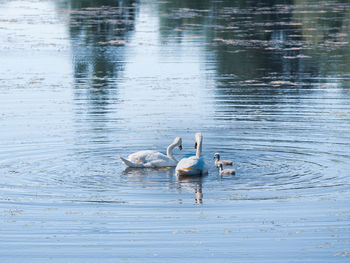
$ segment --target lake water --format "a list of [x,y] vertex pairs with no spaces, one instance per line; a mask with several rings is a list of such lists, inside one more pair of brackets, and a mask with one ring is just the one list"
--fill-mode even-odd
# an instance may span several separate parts
[[[350,242],[350,3],[346,1],[212,1],[52,0],[3,0],[0,6],[0,262],[7,262],[318,262],[349,262]],[[178,159],[194,153],[194,135],[197,131],[203,134],[203,155],[210,168],[207,176],[193,178],[177,178],[173,170],[127,169],[119,158],[139,150],[152,149],[164,152],[176,136],[182,136],[184,151],[174,150]],[[234,161],[235,176],[220,176],[213,164],[214,152]]]

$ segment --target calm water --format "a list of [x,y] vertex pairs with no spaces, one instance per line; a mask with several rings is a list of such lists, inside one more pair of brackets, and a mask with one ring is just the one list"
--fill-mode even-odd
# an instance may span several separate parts
[[[350,248],[350,1],[209,1],[55,0],[6,0],[0,2],[0,233],[0,262],[300,262],[349,262]],[[204,135],[204,157],[211,166],[208,176],[196,178],[177,178],[172,170],[127,170],[118,157],[143,149],[155,149],[163,152],[176,136],[182,136],[184,151],[174,151],[177,158],[194,153],[194,133],[199,131]],[[224,158],[234,160],[235,176],[219,176],[211,158],[216,151]]]

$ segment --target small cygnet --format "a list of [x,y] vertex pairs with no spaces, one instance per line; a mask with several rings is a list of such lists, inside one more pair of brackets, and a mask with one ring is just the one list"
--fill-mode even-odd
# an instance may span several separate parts
[[216,159],[215,162],[215,166],[218,167],[219,167],[219,165],[220,163],[224,165],[225,166],[230,166],[228,165],[232,166],[233,164],[233,162],[228,160],[220,160],[220,155],[219,153],[215,153],[214,155],[214,159]]
[[233,169],[223,169],[223,164],[221,163],[217,166],[219,167],[219,171],[220,175],[235,175],[235,170]]

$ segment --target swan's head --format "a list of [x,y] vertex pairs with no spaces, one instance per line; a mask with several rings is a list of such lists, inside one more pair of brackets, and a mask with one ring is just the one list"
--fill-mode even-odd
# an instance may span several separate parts
[[180,137],[176,137],[174,141],[174,144],[179,147],[180,150],[182,150],[182,138]]
[[214,155],[214,159],[220,160],[220,154],[219,153],[215,153]]
[[202,134],[200,133],[196,133],[195,136],[195,147],[197,150],[197,147],[200,143],[201,145],[202,139]]

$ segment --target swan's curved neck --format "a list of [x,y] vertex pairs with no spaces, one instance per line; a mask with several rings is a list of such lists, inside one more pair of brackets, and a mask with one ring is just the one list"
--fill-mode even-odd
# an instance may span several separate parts
[[177,143],[172,143],[172,144],[168,146],[167,151],[167,155],[170,159],[177,160],[173,157],[172,153],[173,149],[177,146]]
[[199,158],[200,158],[200,157],[202,150],[202,137],[199,137],[197,140],[197,144],[196,157]]

